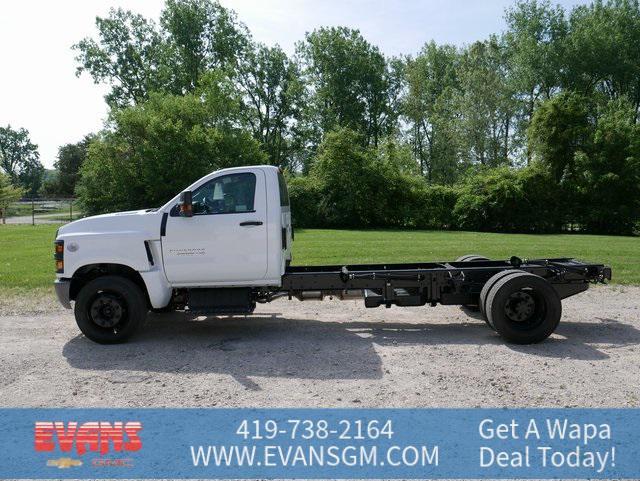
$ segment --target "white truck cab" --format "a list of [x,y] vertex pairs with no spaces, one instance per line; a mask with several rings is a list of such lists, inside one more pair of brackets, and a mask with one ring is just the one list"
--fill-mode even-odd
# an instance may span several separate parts
[[[82,219],[60,227],[56,237],[56,293],[61,303],[69,309],[75,300],[76,316],[83,331],[88,337],[101,342],[116,341],[128,336],[129,331],[113,336],[113,330],[126,315],[131,316],[130,296],[136,297],[140,292],[145,306],[134,305],[138,310],[168,308],[173,301],[184,302],[183,298],[188,289],[197,289],[195,308],[208,311],[208,298],[223,292],[228,299],[213,303],[226,308],[234,306],[246,310],[246,297],[250,288],[278,288],[291,257],[292,232],[289,199],[285,181],[279,169],[272,166],[250,166],[219,170],[201,178],[160,208],[100,215]],[[214,290],[222,288],[238,287],[243,289]]]

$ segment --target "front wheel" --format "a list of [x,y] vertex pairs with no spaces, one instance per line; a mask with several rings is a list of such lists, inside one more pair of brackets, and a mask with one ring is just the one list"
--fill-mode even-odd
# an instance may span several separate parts
[[123,342],[132,336],[143,323],[147,313],[146,299],[141,289],[131,280],[118,276],[104,276],[91,281],[81,288],[76,300],[74,311],[77,324],[84,335],[93,341],[102,344],[109,344]]

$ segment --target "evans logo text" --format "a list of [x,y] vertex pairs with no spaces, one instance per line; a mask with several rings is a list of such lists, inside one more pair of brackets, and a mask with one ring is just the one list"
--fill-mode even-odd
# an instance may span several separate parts
[[96,452],[102,455],[107,454],[112,449],[117,452],[126,451],[137,451],[141,449],[142,445],[139,433],[143,425],[139,422],[87,422],[80,424],[76,422],[35,422],[35,451],[46,452],[54,451],[57,447],[64,453],[68,453],[74,450],[79,456],[89,452]]

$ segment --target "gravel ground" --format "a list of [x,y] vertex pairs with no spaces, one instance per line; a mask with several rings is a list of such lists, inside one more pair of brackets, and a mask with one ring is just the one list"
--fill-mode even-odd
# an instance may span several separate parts
[[258,308],[254,317],[195,318],[182,314],[151,314],[143,331],[128,344],[109,346],[96,345],[79,334],[71,312],[57,307],[51,298],[5,299],[0,303],[0,405],[16,407],[76,407],[177,406],[200,407],[523,407],[540,406],[623,407],[640,406],[640,287],[599,286],[564,302],[564,317],[555,335],[539,345],[523,346],[507,345],[480,320],[468,316],[458,307],[367,309],[358,301],[301,302],[281,300]]

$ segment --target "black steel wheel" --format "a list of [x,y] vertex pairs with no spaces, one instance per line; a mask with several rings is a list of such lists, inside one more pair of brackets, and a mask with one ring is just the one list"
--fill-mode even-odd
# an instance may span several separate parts
[[78,326],[85,336],[97,343],[105,344],[122,342],[132,336],[143,323],[147,313],[146,299],[140,288],[131,280],[118,276],[104,276],[93,280],[86,284],[79,292],[76,301],[74,311]]
[[523,344],[537,343],[545,339],[555,331],[560,320],[562,309],[560,298],[554,288],[544,278],[525,272],[516,272],[497,281],[490,289],[485,306],[488,320],[497,332],[508,342]]
[[117,293],[112,293],[108,291],[99,291],[94,296],[89,309],[90,319],[101,328],[118,330],[124,328],[129,319],[127,310],[126,301]]

